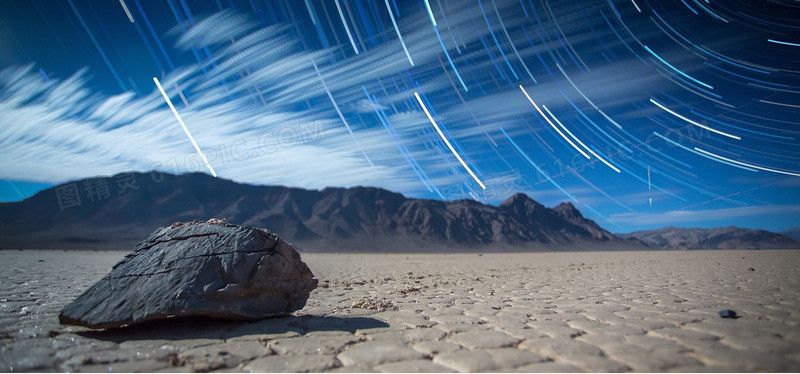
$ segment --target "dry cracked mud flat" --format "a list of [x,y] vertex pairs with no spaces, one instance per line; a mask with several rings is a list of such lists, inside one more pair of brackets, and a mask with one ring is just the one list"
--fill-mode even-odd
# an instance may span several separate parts
[[[320,282],[304,309],[289,316],[248,323],[203,319],[173,319],[102,332],[57,324],[57,311],[105,274],[124,256],[123,252],[3,250],[0,259],[0,371],[170,371],[295,371],[441,371],[608,372],[641,371],[800,371],[800,251],[700,251],[479,254],[302,254]],[[722,319],[717,313],[726,308],[737,312],[739,319]]]

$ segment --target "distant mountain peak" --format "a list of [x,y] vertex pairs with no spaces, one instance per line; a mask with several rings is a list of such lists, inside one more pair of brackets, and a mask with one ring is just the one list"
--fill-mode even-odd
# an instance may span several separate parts
[[499,206],[508,206],[522,204],[526,204],[530,202],[539,203],[532,199],[524,193],[516,193],[511,196],[502,202]]
[[523,216],[535,214],[548,209],[544,206],[523,193],[516,193],[511,196],[498,205],[499,208],[512,211]]
[[571,219],[580,219],[584,218],[580,211],[570,202],[564,202],[551,209],[560,215],[566,218]]

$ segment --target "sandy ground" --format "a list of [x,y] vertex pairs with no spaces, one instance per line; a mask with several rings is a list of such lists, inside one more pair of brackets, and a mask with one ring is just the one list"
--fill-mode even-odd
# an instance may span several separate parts
[[[96,331],[57,324],[58,310],[110,270],[111,266],[122,258],[123,252],[0,250],[0,371],[514,371],[800,371],[800,251],[704,251],[537,253],[519,254],[302,254],[320,282],[305,308],[294,315],[249,323],[201,319],[174,319],[109,331]],[[723,309],[734,309],[742,318],[725,320],[716,314]]]

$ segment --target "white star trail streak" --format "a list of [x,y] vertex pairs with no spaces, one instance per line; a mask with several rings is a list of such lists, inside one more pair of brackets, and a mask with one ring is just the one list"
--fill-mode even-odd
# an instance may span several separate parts
[[458,71],[441,37],[436,27],[433,27],[434,31],[436,35],[442,49],[446,56],[449,63],[455,74],[465,91],[465,92],[469,92],[469,90]]
[[432,10],[430,6],[429,0],[424,0],[424,2],[427,12],[432,23],[434,27],[437,27],[437,23],[433,14]]
[[521,84],[519,87],[522,91],[528,100],[534,107],[538,112],[555,131],[576,150],[581,154],[588,159],[591,157],[587,154],[562,133],[545,114],[532,99]]
[[646,45],[643,47],[651,54],[668,67],[682,76],[696,83],[709,89],[713,89],[714,87],[699,80],[687,74],[674,66],[662,58]]
[[782,41],[780,41],[772,39],[768,39],[768,43],[769,42],[777,44],[785,45],[789,46],[800,47],[800,43],[794,43]]
[[[652,189],[651,178],[651,174],[650,167],[649,164],[647,168],[648,184],[648,190],[650,190]],[[653,205],[652,197],[650,197],[649,200],[650,207],[651,206]]]
[[507,57],[505,53],[500,45],[498,40],[488,20],[488,18],[483,8],[481,0],[479,0],[478,3],[484,20],[486,24],[490,34],[494,42],[497,47],[500,54],[511,72],[516,80],[519,80],[519,77]]
[[793,176],[800,176],[800,173],[797,173],[779,170],[763,167],[739,161],[724,157],[708,151],[701,149],[697,147],[694,147],[695,150],[704,154],[726,161],[736,164],[756,169],[761,170]]
[[134,23],[134,19],[128,8],[125,3],[124,0],[119,0],[120,3],[130,22],[133,23]]
[[[727,23],[731,22],[726,19],[720,16],[710,9],[698,1],[694,0],[694,3],[708,14],[717,19],[723,22]],[[708,0],[705,1],[708,3]]]
[[122,91],[126,91],[127,89],[121,80],[119,76],[114,68],[111,64],[107,56],[97,41],[95,37],[73,3],[72,0],[68,0],[68,3],[81,24],[81,25],[90,38],[93,44],[101,56],[114,77],[122,90]]
[[[589,160],[591,157],[587,154],[580,148],[578,147],[568,138],[545,116],[544,117],[554,130],[575,149],[582,155]],[[549,110],[546,106],[542,105],[544,109],[554,120],[560,124],[560,122]],[[538,108],[533,101],[529,99],[538,110]],[[540,114],[544,115],[540,110]],[[563,128],[563,124],[561,127]]]
[[796,105],[771,101],[760,99],[762,100],[758,100],[763,103],[781,106],[796,108],[800,108],[800,105]]
[[623,127],[614,120],[603,111],[591,100],[584,94],[566,73],[559,63],[557,63],[556,66],[574,89],[596,110],[606,119],[617,127],[621,129]]
[[497,7],[495,0],[492,0],[492,4],[496,15],[500,23],[502,29],[506,37],[509,44],[526,72],[533,81],[534,83],[538,83],[529,69],[527,65],[522,58],[513,42],[512,38],[509,34]]
[[734,135],[718,130],[712,128],[699,123],[688,118],[670,109],[658,102],[651,98],[649,101],[662,109],[676,117],[685,121],[688,123],[724,136],[741,141],[741,137]]
[[203,153],[193,137],[177,111],[171,101],[169,97],[164,90],[157,78],[153,76],[153,80],[162,95],[184,131],[196,150],[213,176],[216,177],[218,176]]
[[[563,130],[584,149],[588,149],[588,147],[581,141],[568,129],[563,124],[543,103],[542,107],[545,111],[559,126]],[[590,158],[590,157],[584,154],[585,158]]]
[[357,56],[359,53],[359,51],[356,45],[349,28],[345,17],[341,9],[340,5],[339,0],[335,0],[335,4],[337,9],[348,37],[353,49]]
[[566,128],[556,116],[551,113],[547,107],[543,105],[542,106],[558,125],[579,144],[595,157],[617,173],[621,173],[620,169],[614,166],[602,157],[589,147],[587,146],[579,139],[568,129]]
[[177,82],[174,82],[173,84],[180,97],[186,108],[191,110],[191,109],[187,100],[180,88]]
[[758,170],[742,166],[722,160],[700,152],[696,150],[683,145],[672,140],[654,131],[653,134],[673,145],[708,159],[731,166],[745,170],[753,172],[758,172]]
[[391,20],[395,30],[397,34],[402,47],[406,55],[411,66],[413,67],[414,63],[408,51],[405,43],[397,25],[395,18],[392,11],[388,0],[385,0],[385,4]]
[[480,185],[482,189],[486,189],[486,187],[478,177],[474,173],[463,160],[450,143],[434,120],[419,95],[418,92],[414,92],[415,97],[418,102],[431,123],[434,127],[442,139],[461,164],[468,172],[476,182]]
[[318,22],[313,12],[310,3],[309,5],[309,0],[304,0],[305,4],[306,7],[313,24],[318,26]]

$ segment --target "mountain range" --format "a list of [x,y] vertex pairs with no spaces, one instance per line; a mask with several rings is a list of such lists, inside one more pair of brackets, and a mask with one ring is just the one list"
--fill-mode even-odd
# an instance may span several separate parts
[[780,234],[793,240],[800,242],[800,227],[796,228],[795,228],[787,230],[781,231]]
[[42,191],[20,202],[0,203],[0,248],[123,249],[129,249],[157,228],[176,222],[220,218],[235,224],[266,228],[293,243],[302,251],[387,251],[516,250],[611,250],[661,248],[800,248],[800,244],[780,235],[764,231],[742,234],[754,230],[727,228],[706,240],[702,230],[692,229],[691,241],[682,239],[687,245],[674,244],[680,235],[668,233],[681,229],[667,228],[668,232],[641,232],[616,236],[584,216],[569,202],[549,209],[523,194],[515,194],[496,206],[483,204],[472,200],[445,201],[407,198],[400,194],[373,187],[329,188],[313,190],[275,186],[253,186],[199,173],[176,175],[153,172],[149,173],[130,173],[72,181]]
[[668,227],[656,230],[639,231],[628,234],[619,235],[623,238],[641,241],[651,248],[667,249],[791,249],[800,249],[800,243],[783,235],[763,230],[746,229],[732,226],[708,229]]

